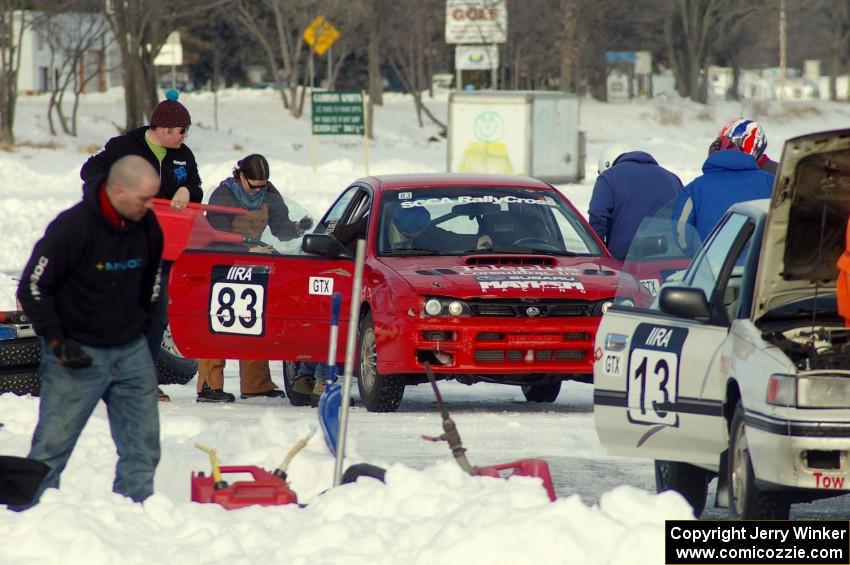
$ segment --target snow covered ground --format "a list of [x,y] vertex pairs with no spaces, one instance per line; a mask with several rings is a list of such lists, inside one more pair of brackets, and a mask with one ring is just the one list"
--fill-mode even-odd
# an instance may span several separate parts
[[[354,407],[348,462],[365,461],[390,466],[386,487],[368,479],[320,494],[332,485],[333,461],[318,433],[289,466],[292,486],[307,507],[248,508],[228,513],[218,506],[189,503],[189,474],[209,467],[206,456],[192,446],[197,442],[216,447],[223,463],[276,467],[293,444],[316,428],[315,412],[271,401],[243,401],[227,406],[196,405],[193,385],[167,388],[174,402],[161,405],[163,457],[156,476],[156,495],[140,506],[109,493],[116,456],[102,405],[89,423],[64,474],[61,490],[48,492],[38,507],[19,515],[0,508],[0,563],[17,563],[551,563],[662,563],[664,519],[691,518],[690,507],[676,494],[655,495],[634,486],[615,486],[597,498],[582,497],[581,480],[553,504],[534,480],[470,478],[459,471],[444,445],[425,444],[418,435],[439,432],[439,420],[424,386],[408,393],[420,403],[394,414],[371,414]],[[309,119],[291,120],[274,91],[228,90],[219,96],[219,129],[214,129],[213,96],[205,92],[182,97],[194,120],[188,143],[197,156],[205,189],[212,189],[244,154],[259,152],[269,157],[274,184],[318,216],[347,183],[364,174],[362,140],[354,138],[318,137],[318,169],[311,169]],[[87,95],[82,101],[79,138],[51,137],[47,131],[45,97],[23,97],[19,100],[16,132],[20,147],[0,154],[0,170],[6,180],[0,195],[0,223],[5,241],[0,251],[0,310],[13,307],[14,280],[49,220],[80,197],[79,167],[123,122],[122,92]],[[850,107],[822,102],[745,107],[733,102],[704,107],[686,101],[661,99],[619,105],[582,101],[582,127],[587,133],[587,181],[560,187],[582,212],[587,208],[600,149],[613,141],[648,151],[687,182],[698,174],[707,148],[722,123],[739,115],[756,115],[769,136],[768,152],[775,160],[786,137],[848,124]],[[568,385],[554,407],[528,407],[517,389],[480,385],[470,388],[450,383],[445,392],[474,462],[483,464],[550,454],[590,461],[607,459],[593,434],[588,385]],[[434,127],[418,128],[410,98],[390,93],[376,115],[376,137],[369,148],[371,173],[445,171],[446,146]],[[37,416],[37,398],[0,397],[0,454],[25,455]],[[438,117],[446,118],[446,92],[427,102]],[[239,386],[232,366],[228,367],[225,389],[235,393]],[[564,434],[535,432],[545,424]],[[279,364],[273,364],[273,377],[279,380]]]

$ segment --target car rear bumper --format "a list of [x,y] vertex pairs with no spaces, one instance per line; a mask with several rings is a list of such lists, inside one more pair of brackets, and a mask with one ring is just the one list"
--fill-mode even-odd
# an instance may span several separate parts
[[595,332],[600,321],[600,317],[526,318],[483,318],[469,317],[447,318],[428,318],[408,316],[402,319],[376,317],[376,334],[378,341],[378,370],[383,375],[423,373],[425,360],[430,362],[435,372],[442,373],[492,375],[541,373],[592,374]]

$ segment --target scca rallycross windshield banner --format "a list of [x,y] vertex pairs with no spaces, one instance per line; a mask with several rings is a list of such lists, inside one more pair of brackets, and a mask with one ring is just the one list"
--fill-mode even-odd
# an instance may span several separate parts
[[512,195],[502,196],[485,195],[483,196],[460,196],[427,198],[412,200],[403,200],[404,193],[399,195],[401,208],[409,208],[431,206],[468,204],[479,203],[486,203],[499,205],[506,204],[523,204],[538,205],[554,207],[558,206],[557,202],[550,197],[540,198],[533,198],[516,196]]
[[739,522],[670,520],[665,522],[665,561],[666,565],[753,564],[763,565],[786,564],[826,565],[850,563],[850,523],[846,521],[743,521]]

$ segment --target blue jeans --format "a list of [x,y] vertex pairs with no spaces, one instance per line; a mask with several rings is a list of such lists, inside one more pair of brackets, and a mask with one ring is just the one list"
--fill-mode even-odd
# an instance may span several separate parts
[[317,379],[322,379],[326,378],[327,372],[327,366],[325,363],[313,362],[300,362],[296,374],[296,378],[313,375]]
[[[157,394],[157,378],[146,341],[141,336],[128,344],[114,347],[81,346],[93,360],[92,366],[81,369],[69,369],[61,366],[52,351],[42,340],[40,373],[41,383],[39,418],[28,457],[43,462],[52,468],[40,485],[32,504],[36,504],[46,488],[58,488],[60,476],[83,429],[99,400],[106,404],[111,433],[119,456],[112,490],[139,503],[152,494],[154,475],[160,456],[159,420]],[[14,508],[20,510],[30,506]]]

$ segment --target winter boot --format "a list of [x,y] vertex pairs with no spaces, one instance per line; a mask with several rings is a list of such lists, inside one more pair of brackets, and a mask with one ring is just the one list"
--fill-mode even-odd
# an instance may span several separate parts
[[283,390],[276,388],[274,388],[267,391],[256,393],[240,393],[240,399],[261,398],[263,397],[268,398],[284,398],[287,396]]
[[290,392],[290,402],[292,406],[309,406],[311,403],[311,395],[315,385],[316,379],[311,375],[303,375],[296,377],[292,384]]
[[315,383],[310,395],[310,403],[311,407],[318,407],[319,401],[325,387],[325,379],[316,379]]
[[226,403],[230,403],[235,402],[235,395],[225,392],[221,389],[212,389],[204,382],[201,392],[197,393],[197,402]]

